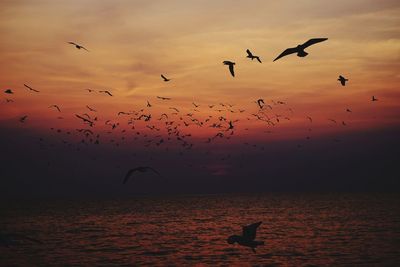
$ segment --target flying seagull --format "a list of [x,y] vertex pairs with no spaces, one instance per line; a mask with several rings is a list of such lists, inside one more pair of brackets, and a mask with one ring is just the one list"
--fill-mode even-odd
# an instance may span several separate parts
[[328,38],[315,38],[311,39],[302,44],[298,45],[297,47],[289,48],[285,50],[276,58],[272,61],[275,61],[283,57],[291,54],[296,53],[298,57],[304,57],[308,55],[308,53],[303,50],[306,49],[306,48],[317,43],[322,42],[328,40]]
[[89,110],[93,112],[98,112],[96,110],[92,108],[87,105],[86,106]]
[[165,97],[163,97],[157,96],[158,99],[165,100],[171,100],[171,98]]
[[261,110],[265,104],[264,100],[262,99],[258,99],[256,102],[260,108]]
[[347,79],[341,75],[340,75],[338,79],[339,82],[340,80],[341,85],[344,86],[345,86],[345,85],[348,80],[349,79]]
[[28,116],[26,115],[22,117],[18,120],[22,123],[24,123]]
[[25,84],[23,85],[30,90],[35,92],[39,92],[39,91]]
[[252,59],[250,60],[257,59],[258,62],[262,63],[259,57],[260,56],[254,56],[248,48],[246,51],[248,55],[247,54],[247,58],[248,58]]
[[154,168],[145,166],[140,166],[129,170],[125,176],[123,182],[123,184],[126,184],[134,172],[144,172],[151,171],[160,176],[159,172],[157,172]]
[[6,89],[4,92],[7,94],[13,94],[13,91],[10,89]]
[[78,49],[83,49],[87,51],[88,52],[90,51],[88,50],[84,47],[80,45],[75,43],[76,42],[67,42],[72,45],[73,45]]
[[264,245],[263,241],[255,241],[257,228],[261,225],[262,221],[255,223],[254,223],[247,226],[243,226],[242,229],[242,234],[241,236],[235,235],[230,236],[227,240],[228,243],[231,244],[237,243],[242,246],[246,246],[251,248],[255,254],[256,252],[255,248],[260,245]]
[[371,101],[378,101],[378,99],[374,96],[373,95]]
[[56,108],[60,113],[61,111],[58,105],[52,105],[48,107],[51,108],[53,107]]
[[109,96],[113,96],[109,91],[105,90],[101,91],[98,92],[100,93],[105,93],[109,95]]
[[161,73],[161,78],[162,78],[164,82],[167,82],[171,80],[167,78],[162,74]]
[[223,61],[224,66],[225,65],[228,65],[229,66],[229,70],[232,76],[235,77],[234,70],[234,68],[235,62],[227,61]]

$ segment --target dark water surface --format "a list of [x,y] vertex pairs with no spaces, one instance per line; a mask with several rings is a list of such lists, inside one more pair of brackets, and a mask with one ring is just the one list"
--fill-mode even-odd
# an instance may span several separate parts
[[[219,195],[160,197],[145,197],[115,200],[31,201],[17,203],[3,201],[0,207],[0,233],[17,233],[41,240],[43,244],[21,240],[10,246],[0,246],[0,266],[7,266],[194,266],[215,266],[219,265],[236,266],[400,266],[400,195],[378,194],[266,194],[264,195]],[[265,245],[258,248],[256,255],[248,248],[227,244],[226,239],[230,234],[241,233],[241,225],[263,220],[256,239],[265,241]]]

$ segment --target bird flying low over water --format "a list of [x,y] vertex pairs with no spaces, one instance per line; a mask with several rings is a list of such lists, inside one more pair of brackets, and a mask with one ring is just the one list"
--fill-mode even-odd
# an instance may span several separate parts
[[98,92],[100,93],[104,93],[110,95],[108,96],[113,96],[109,91],[105,90],[101,91]]
[[254,56],[248,48],[246,51],[248,55],[247,54],[247,58],[248,58],[252,59],[250,60],[257,59],[258,62],[261,63],[262,63],[259,57],[260,56]]
[[85,48],[85,47],[75,43],[76,42],[67,42],[72,45],[73,45],[78,49],[83,49],[87,51],[88,53],[89,51],[89,50]]
[[9,94],[13,94],[13,91],[10,89],[6,89],[4,92],[4,93]]
[[23,85],[31,91],[38,92],[39,92],[39,91],[25,84]]
[[129,170],[125,176],[123,182],[123,184],[126,184],[132,175],[133,173],[138,172],[146,172],[151,171],[160,176],[160,173],[153,168],[151,167],[144,166],[140,166]]
[[228,243],[231,244],[237,243],[242,246],[246,246],[252,249],[255,254],[256,252],[255,248],[260,245],[264,245],[264,241],[257,241],[255,240],[256,236],[257,228],[261,225],[262,221],[245,226],[242,227],[242,234],[241,236],[235,235],[231,235],[227,240]]
[[164,82],[167,82],[171,80],[167,78],[162,74],[161,73],[161,78],[162,78]]
[[229,66],[229,70],[232,76],[235,77],[234,70],[234,68],[235,62],[227,61],[223,61],[224,66],[225,65],[228,65]]
[[259,98],[256,102],[257,104],[260,108],[261,110],[265,104],[264,100],[260,98],[260,100]]
[[56,108],[60,113],[61,111],[58,105],[52,105],[48,107],[51,108],[53,107]]
[[348,80],[349,79],[347,79],[341,75],[340,75],[338,79],[339,82],[340,80],[341,85],[344,86],[345,86],[345,85]]
[[292,48],[288,48],[281,53],[278,57],[273,60],[274,61],[275,61],[283,57],[291,54],[296,53],[298,57],[304,57],[308,55],[308,53],[303,50],[306,49],[306,48],[317,43],[322,42],[328,40],[328,38],[314,38],[309,40],[304,43]]

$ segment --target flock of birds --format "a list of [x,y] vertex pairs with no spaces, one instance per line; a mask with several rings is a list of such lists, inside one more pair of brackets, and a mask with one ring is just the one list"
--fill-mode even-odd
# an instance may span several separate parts
[[[191,133],[186,133],[183,129],[191,126],[200,127],[207,127],[216,129],[216,133],[205,140],[205,143],[211,143],[216,139],[230,139],[236,128],[238,120],[228,119],[228,116],[235,113],[241,114],[247,111],[229,103],[209,104],[205,106],[193,102],[189,113],[182,112],[180,107],[171,106],[157,118],[148,110],[154,105],[147,100],[146,107],[136,111],[119,111],[117,117],[127,116],[127,124],[134,132],[134,141],[141,136],[145,139],[144,146],[147,147],[153,144],[158,147],[169,141],[177,141],[183,149],[191,150],[195,142],[190,141]],[[269,103],[260,98],[254,101],[259,111],[247,114],[247,120],[255,120],[265,123],[269,126],[274,126],[282,120],[290,120],[290,116],[293,112],[292,108],[287,108],[286,103],[282,101],[273,101]],[[95,125],[101,121],[96,109],[87,105],[88,112],[81,114],[73,114],[86,127],[76,129],[77,133],[82,134],[79,144],[92,144],[99,145],[101,141],[100,133],[95,133]],[[255,241],[257,228],[262,224],[259,222],[243,227],[242,235],[232,235],[226,240],[230,244],[238,243],[240,245],[249,247],[255,252],[256,247],[265,243],[261,241]],[[287,48],[272,61],[275,61],[295,53],[299,57],[305,57],[309,54],[304,50],[312,45],[329,40],[326,38],[313,38],[295,47]],[[126,184],[137,173],[151,172],[160,177],[161,173],[151,166],[137,166],[127,171],[121,183]],[[103,126],[107,127],[109,134],[120,126],[119,121],[105,120]],[[232,77],[235,77],[235,62],[226,60],[222,63],[227,66]],[[204,120],[196,115],[201,113],[200,109],[204,107],[210,111],[214,111],[214,115],[208,115]],[[137,130],[139,121],[145,123],[146,131],[152,131],[157,134],[150,135]],[[284,105],[286,114],[277,114],[271,115],[266,113]],[[247,49],[247,58],[262,63],[261,58]],[[113,93],[108,90],[102,90],[84,89],[90,93],[97,92],[112,97]],[[74,42],[67,42],[77,49],[89,52],[87,48]],[[337,79],[343,87],[347,84],[348,79],[341,75]],[[62,114],[62,109],[58,104],[53,104],[48,107]],[[24,83],[25,88],[34,93],[40,93],[40,91]],[[157,101],[171,101],[170,97],[157,96]],[[20,123],[25,123],[28,118],[28,114],[19,118]],[[168,83],[172,80],[161,74],[161,80]],[[3,92],[8,95],[14,95],[13,89],[7,89]],[[0,239],[8,244],[12,238],[7,236]],[[159,133],[161,129],[160,124],[164,126],[166,136]],[[119,147],[117,140],[111,138],[110,142]],[[64,130],[51,128],[59,134]],[[308,122],[313,123],[312,117],[307,116]],[[7,104],[15,100],[7,98]],[[66,131],[66,135],[71,135],[73,131]],[[62,140],[64,144],[73,145],[67,141]],[[372,101],[378,101],[376,97],[372,96]],[[158,125],[150,123],[154,121],[159,121]],[[336,119],[328,119],[336,124]],[[44,141],[41,137],[40,141],[42,146]],[[345,112],[352,112],[348,107]],[[121,133],[128,133],[124,128]],[[246,141],[243,145],[251,146]],[[342,126],[347,124],[342,120]],[[125,141],[125,135],[120,139]],[[23,239],[32,240],[24,236]],[[64,119],[60,115],[59,119]],[[252,146],[257,148],[257,144]]]

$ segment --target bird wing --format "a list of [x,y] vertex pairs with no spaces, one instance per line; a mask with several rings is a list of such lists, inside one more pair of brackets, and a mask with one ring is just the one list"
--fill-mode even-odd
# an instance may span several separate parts
[[126,174],[123,181],[123,184],[126,184],[129,179],[133,173],[139,169],[138,167],[136,168],[130,169]]
[[68,42],[68,43],[74,45],[78,45],[76,43],[72,42]]
[[263,63],[262,62],[258,56],[255,57],[259,63]]
[[232,76],[235,77],[234,70],[234,65],[232,64],[229,65],[229,70]]
[[256,234],[257,228],[261,225],[262,221],[245,226],[243,226],[243,232],[242,234],[245,239],[250,240],[254,240],[256,238]]
[[322,42],[328,40],[328,38],[313,38],[311,39],[310,39],[303,44],[302,45],[303,49],[307,48],[308,47],[317,43]]
[[109,94],[108,95],[112,96],[112,95],[109,91],[105,91],[105,93]]
[[253,56],[250,50],[248,48],[246,51],[249,57],[253,57]]
[[161,76],[164,80],[168,80],[162,73]]
[[33,91],[38,92],[40,92],[38,90],[34,89],[31,87],[25,84],[24,85],[25,87]]
[[299,52],[298,51],[297,47],[292,47],[294,48],[288,48],[281,53],[278,57],[273,60],[274,61],[275,61],[285,56],[295,53]]
[[80,47],[88,52],[90,51],[83,46],[80,46]]
[[144,167],[148,170],[150,170],[160,176],[162,175],[158,172],[158,171],[151,167]]

